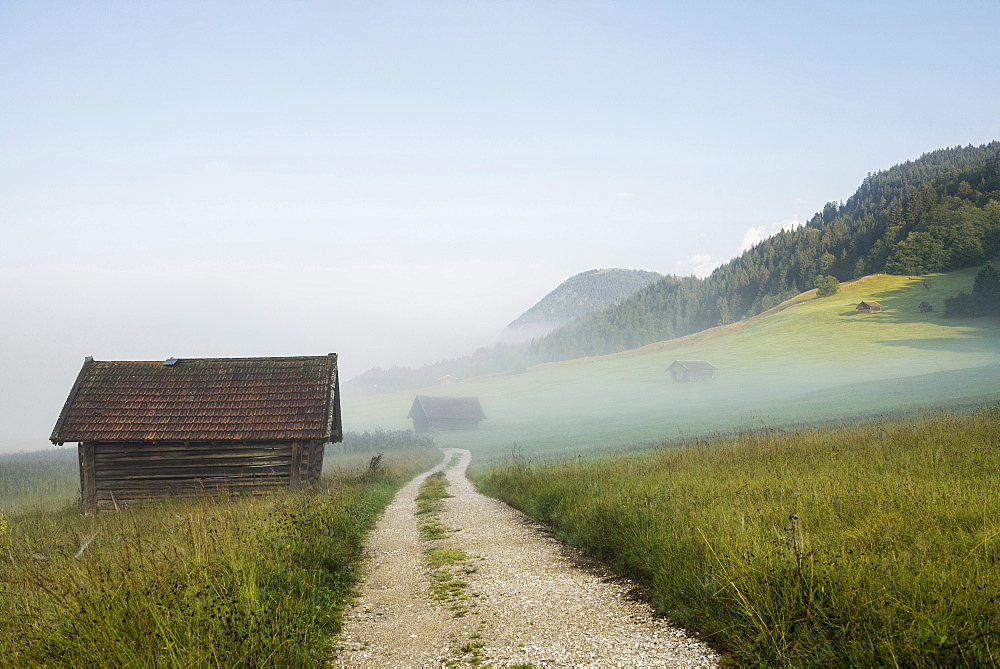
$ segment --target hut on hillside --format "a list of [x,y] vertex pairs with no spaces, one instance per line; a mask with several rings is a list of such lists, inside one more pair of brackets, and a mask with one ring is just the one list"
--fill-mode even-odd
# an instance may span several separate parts
[[926,313],[933,312],[933,307],[930,303],[926,301],[922,301],[919,306],[919,311],[922,313]]
[[674,381],[688,381],[707,380],[713,378],[714,372],[717,368],[706,360],[675,360],[667,369],[671,374]]
[[194,494],[205,490],[222,489],[242,493],[258,493],[280,487],[298,489],[319,482],[325,443],[342,440],[339,382],[336,355],[302,357],[169,359],[165,361],[85,361],[49,439],[56,444],[78,442],[83,508],[87,511],[111,508],[153,497]]
[[477,429],[486,416],[477,397],[439,397],[416,395],[407,417],[413,420],[414,430],[418,432]]
[[862,301],[856,308],[857,312],[862,313],[873,313],[880,312],[883,307],[879,302],[873,301]]

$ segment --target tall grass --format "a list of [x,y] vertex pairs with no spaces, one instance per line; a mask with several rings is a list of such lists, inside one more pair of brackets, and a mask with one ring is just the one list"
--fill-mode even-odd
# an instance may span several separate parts
[[191,500],[165,501],[84,518],[72,505],[57,513],[34,511],[0,516],[0,655],[7,666],[313,666],[324,663],[356,576],[363,536],[404,481],[438,461],[441,453],[423,448],[417,453],[396,452],[378,468],[324,478],[321,490],[305,493],[282,492],[264,497],[230,500],[220,494]]
[[477,479],[479,487],[550,524],[561,538],[580,547],[645,585],[656,609],[707,637],[740,664],[773,666],[810,665],[994,666],[1000,663],[1000,408],[963,416],[944,414],[903,422],[876,422],[850,427],[789,432],[760,429],[724,438],[617,459],[534,464],[521,454]]
[[331,456],[361,453],[370,453],[419,448],[431,448],[435,445],[432,436],[417,433],[412,430],[388,430],[377,428],[363,432],[345,431],[341,442],[326,444],[326,455]]
[[43,506],[48,509],[57,509],[79,497],[80,479],[76,449],[64,448],[37,452],[0,455],[0,510],[12,511],[18,509]]

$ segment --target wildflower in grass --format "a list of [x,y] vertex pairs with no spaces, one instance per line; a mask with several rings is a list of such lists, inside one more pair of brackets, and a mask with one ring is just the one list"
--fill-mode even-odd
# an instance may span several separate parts
[[9,553],[10,538],[9,535],[9,524],[4,510],[0,510],[0,548],[4,549]]

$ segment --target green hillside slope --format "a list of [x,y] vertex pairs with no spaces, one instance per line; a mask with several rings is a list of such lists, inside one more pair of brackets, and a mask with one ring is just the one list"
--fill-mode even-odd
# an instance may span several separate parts
[[[438,444],[470,447],[482,458],[502,457],[515,443],[531,453],[554,456],[752,428],[835,421],[932,408],[980,405],[1000,400],[1000,319],[944,319],[941,313],[944,298],[972,285],[975,267],[950,273],[908,277],[874,275],[844,285],[837,295],[816,300],[814,291],[806,292],[754,318],[618,354],[535,366],[522,373],[481,377],[450,386],[364,397],[344,395],[344,418],[347,429],[408,428],[406,415],[415,394],[478,395],[489,419],[475,432],[436,435]],[[674,359],[705,359],[719,367],[712,381],[675,383],[665,370]],[[854,309],[861,300],[878,300],[885,308],[880,314],[860,314]],[[924,314],[917,309],[921,301],[929,301],[937,310]]]
[[760,313],[801,292],[817,286],[817,280],[831,276],[842,281],[880,272],[902,275],[949,271],[975,266],[1000,252],[1000,142],[939,150],[868,177],[845,204],[830,203],[802,228],[773,235],[719,268],[706,278],[668,276],[616,305],[584,316],[532,344],[528,354],[537,362],[611,353],[737,321]]

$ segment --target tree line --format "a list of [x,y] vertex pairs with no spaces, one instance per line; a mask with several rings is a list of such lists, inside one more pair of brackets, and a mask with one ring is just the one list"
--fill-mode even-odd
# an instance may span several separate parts
[[903,275],[946,271],[978,265],[1000,253],[1000,141],[985,145],[943,149],[867,177],[854,195],[843,203],[829,203],[800,229],[781,232],[763,241],[704,278],[668,276],[618,304],[584,316],[532,344],[528,348],[529,359],[539,362],[610,353],[688,334],[756,315],[803,291],[830,283],[824,277],[845,281],[880,272]]

